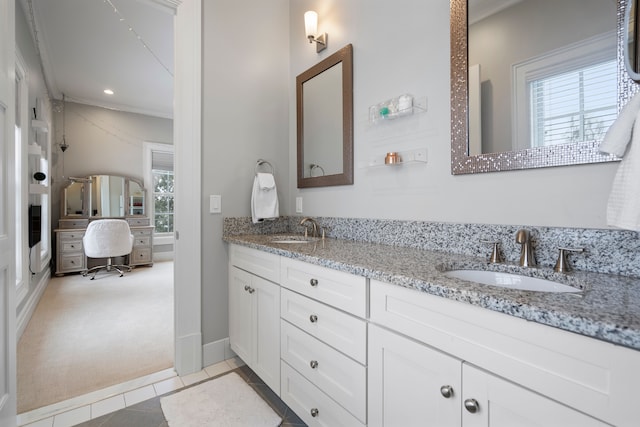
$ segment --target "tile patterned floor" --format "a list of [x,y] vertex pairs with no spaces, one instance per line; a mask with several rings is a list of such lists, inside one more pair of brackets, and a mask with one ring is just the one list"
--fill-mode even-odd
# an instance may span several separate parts
[[18,424],[30,427],[168,427],[160,406],[161,397],[212,379],[232,371],[237,373],[266,401],[283,420],[281,427],[303,427],[307,425],[292,411],[286,405],[253,371],[238,359],[232,359],[211,366],[198,373],[183,377],[175,377],[150,385],[111,396],[98,401],[27,424]]

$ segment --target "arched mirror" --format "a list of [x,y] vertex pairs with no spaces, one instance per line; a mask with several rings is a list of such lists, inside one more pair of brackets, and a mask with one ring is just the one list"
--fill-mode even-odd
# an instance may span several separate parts
[[296,77],[297,116],[297,178],[298,188],[353,184],[353,97],[352,46],[348,45]]
[[612,156],[599,153],[598,147],[606,131],[629,96],[629,89],[621,72],[622,56],[620,47],[624,1],[580,0],[451,0],[451,92],[452,174],[464,174],[602,162],[618,160]]

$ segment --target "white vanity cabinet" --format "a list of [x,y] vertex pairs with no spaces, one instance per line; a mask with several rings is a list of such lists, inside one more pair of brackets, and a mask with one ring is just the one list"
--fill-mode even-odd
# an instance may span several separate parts
[[310,426],[347,427],[366,425],[367,412],[366,387],[366,349],[367,323],[365,319],[367,303],[367,280],[364,278],[287,258],[281,258],[281,356],[282,360],[281,397],[290,408]]
[[274,255],[248,248],[232,245],[231,250],[229,273],[229,336],[231,348],[276,394],[280,395],[280,288],[278,284],[252,273],[257,270],[276,282],[279,274],[279,257]]
[[627,369],[640,363],[639,353],[635,351],[485,309],[372,280],[370,286],[370,329],[368,386],[369,426],[421,425],[510,427],[515,426],[630,426],[637,422],[634,400],[640,380],[640,369]]
[[556,402],[423,344],[371,324],[369,351],[369,426],[437,426],[492,427],[534,426],[584,427],[609,425]]

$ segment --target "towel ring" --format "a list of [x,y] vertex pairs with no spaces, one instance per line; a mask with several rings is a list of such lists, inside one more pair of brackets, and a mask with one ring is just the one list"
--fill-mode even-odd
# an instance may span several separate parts
[[263,165],[268,165],[271,174],[274,174],[274,168],[272,164],[267,161],[262,159],[258,159],[255,167],[255,171],[256,175],[258,172],[258,168]]

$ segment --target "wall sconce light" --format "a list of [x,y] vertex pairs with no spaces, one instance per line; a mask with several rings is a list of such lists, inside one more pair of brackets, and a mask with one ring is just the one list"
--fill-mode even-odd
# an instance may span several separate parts
[[314,11],[308,11],[304,13],[305,27],[305,32],[308,39],[309,43],[316,42],[316,50],[318,53],[327,48],[327,34],[323,33],[317,36],[318,14]]

